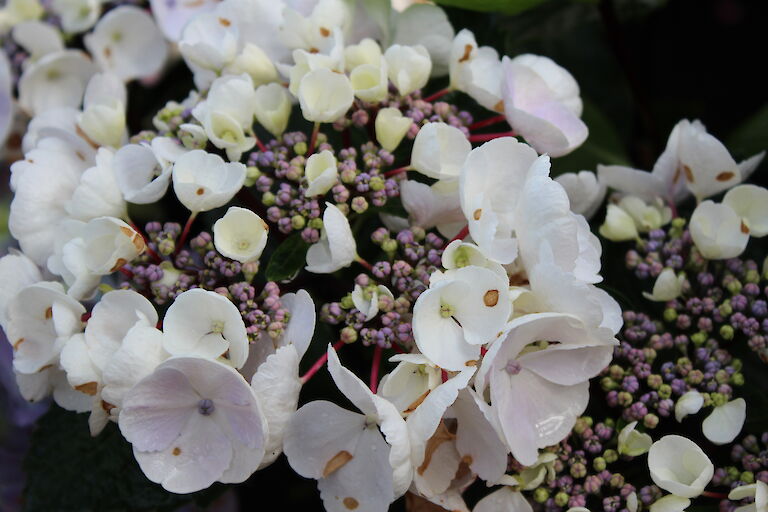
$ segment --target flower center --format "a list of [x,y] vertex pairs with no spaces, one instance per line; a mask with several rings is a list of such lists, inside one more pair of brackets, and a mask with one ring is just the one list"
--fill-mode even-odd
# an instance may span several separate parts
[[250,245],[250,241],[246,239],[242,239],[238,241],[237,245],[238,249],[243,250],[247,249]]
[[515,375],[519,374],[522,368],[520,363],[514,359],[510,359],[507,363],[504,369],[510,375]]
[[212,322],[211,329],[211,333],[223,333],[224,328],[225,326],[223,321],[219,320],[216,320]]
[[440,316],[444,318],[448,318],[454,315],[454,311],[453,307],[447,304],[443,303],[441,303],[440,310]]
[[214,412],[215,408],[213,401],[209,399],[201,399],[198,403],[198,411],[201,415],[208,416]]

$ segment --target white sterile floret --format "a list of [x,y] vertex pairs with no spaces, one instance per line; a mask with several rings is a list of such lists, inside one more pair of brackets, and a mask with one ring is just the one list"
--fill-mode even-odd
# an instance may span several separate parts
[[7,320],[5,327],[6,334],[15,351],[13,365],[15,371],[24,374],[33,374],[39,372],[49,365],[58,365],[58,358],[64,343],[73,335],[82,330],[81,318],[86,309],[78,302],[65,294],[62,285],[57,282],[38,282],[24,288],[20,291],[8,302],[6,310]]
[[173,165],[174,161],[188,151],[169,137],[154,137],[150,145],[140,144],[128,144],[119,149],[114,155],[112,162],[112,166],[117,184],[126,201],[137,204],[150,204],[156,202],[164,196],[170,183]]
[[298,3],[289,3],[283,10],[284,21],[279,28],[278,38],[281,43],[292,49],[300,48],[309,51],[323,51],[334,32],[344,33],[349,29],[352,22],[352,12],[351,5],[341,0],[317,0],[312,2],[305,2],[303,6]]
[[704,403],[704,397],[697,390],[691,390],[682,395],[675,403],[675,417],[678,422],[682,422],[685,417],[689,415],[698,413],[701,409]]
[[435,122],[426,124],[421,127],[414,141],[411,158],[411,167],[421,173],[429,177],[441,180],[457,179],[465,161],[472,150],[472,146],[464,132],[448,124]]
[[243,367],[248,356],[248,340],[244,321],[237,307],[225,297],[215,292],[199,289],[192,289],[177,296],[167,311],[163,322],[164,340],[164,348],[170,355],[190,355],[222,361],[236,368]]
[[324,195],[338,182],[338,171],[336,158],[332,152],[328,150],[325,150],[311,155],[307,160],[305,166],[305,176],[307,180],[307,187],[304,191],[305,197],[310,197]]
[[182,31],[187,23],[198,14],[213,10],[218,3],[216,0],[203,0],[196,2],[169,2],[166,0],[150,0],[151,11],[160,29],[167,39],[173,42],[178,42],[181,37]]
[[79,220],[86,221],[100,216],[125,217],[127,213],[127,205],[118,186],[113,165],[113,159],[114,153],[109,149],[101,147],[97,152],[95,158],[95,165],[85,170],[80,178],[80,182],[74,191],[66,206],[66,210],[72,218]]
[[56,28],[50,24],[40,21],[35,20],[33,21],[26,21],[14,26],[11,34],[13,41],[25,49],[29,55],[22,65],[24,69],[45,55],[66,49],[65,48],[61,32]]
[[350,80],[355,96],[363,101],[371,103],[377,103],[386,99],[388,92],[388,78],[386,61],[382,60],[379,65],[364,64],[354,68],[350,74]]
[[640,198],[629,194],[619,199],[618,206],[632,217],[639,232],[648,232],[662,227],[670,222],[672,218],[672,213],[670,208],[664,205],[663,201],[659,198],[647,204]]
[[342,366],[333,348],[328,346],[328,369],[337,387],[363,414],[348,411],[328,401],[315,401],[302,406],[293,417],[287,430],[284,442],[284,450],[292,469],[302,476],[316,479],[326,510],[336,512],[355,509],[377,511],[385,511],[393,501],[406,492],[412,481],[411,448],[406,424],[395,407],[388,401],[372,393],[365,384],[351,372]]
[[651,436],[646,433],[642,433],[636,430],[637,421],[633,421],[624,427],[619,434],[618,439],[618,445],[617,449],[619,454],[633,457],[641,455],[645,453],[649,450],[653,443]]
[[729,206],[741,219],[741,230],[746,232],[752,237],[762,237],[768,234],[768,189],[752,185],[741,185],[733,188],[727,192],[723,198],[722,204]]
[[450,83],[451,87],[466,93],[487,109],[503,112],[503,104],[501,96],[501,85],[502,81],[501,68],[501,62],[497,51],[490,47],[478,47],[474,35],[471,31],[464,29],[457,34],[452,43],[450,61]]
[[339,32],[333,31],[333,37],[329,38],[329,45],[325,52],[311,52],[300,49],[294,50],[292,54],[294,65],[287,68],[287,65],[279,65],[283,74],[287,74],[289,79],[289,91],[294,95],[298,97],[302,79],[313,70],[326,69],[347,77],[343,72],[344,68],[344,53],[343,40]]
[[299,101],[304,118],[313,122],[333,122],[345,114],[354,101],[354,94],[350,80],[345,75],[337,73],[325,68],[321,68],[309,72],[301,79],[298,91]]
[[431,363],[426,357],[420,354],[397,354],[388,360],[398,363],[397,367],[382,378],[378,390],[378,394],[393,403],[404,417],[414,411],[424,400],[428,394],[442,383],[440,368]]
[[179,49],[186,62],[203,69],[217,72],[233,61],[237,54],[238,46],[238,31],[229,18],[219,16],[215,13],[203,13],[193,18],[184,28],[179,43]]
[[19,79],[18,88],[18,96],[19,104],[26,113],[32,116],[52,108],[65,106],[76,107],[80,105],[87,82],[97,69],[93,62],[81,51],[68,49],[47,54],[26,68]]
[[275,137],[280,137],[286,128],[291,114],[292,108],[291,98],[289,92],[282,85],[275,83],[262,85],[257,88],[254,97],[254,111],[256,119],[261,125]]
[[14,249],[10,249],[9,253],[0,258],[0,328],[5,328],[7,321],[6,311],[9,301],[13,299],[18,292],[25,287],[43,280],[40,270],[34,262],[22,253]]
[[119,148],[126,138],[126,118],[127,92],[125,86],[118,76],[111,73],[97,73],[90,80],[86,89],[83,102],[83,111],[78,117],[77,122],[79,127],[89,139],[99,145]]
[[258,400],[250,386],[234,369],[218,362],[196,357],[179,357],[166,360],[150,375],[144,378],[126,394],[119,420],[121,432],[132,445],[136,459],[147,477],[173,493],[189,493],[209,487],[213,482],[238,483],[247,479],[258,467],[264,455],[268,427]]
[[412,180],[403,180],[400,186],[400,194],[404,209],[408,212],[411,226],[417,226],[427,230],[435,226],[440,234],[449,239],[455,236],[467,224],[460,206],[458,181],[454,180],[441,180],[431,185]]
[[673,300],[681,295],[683,286],[685,282],[685,273],[677,275],[673,268],[665,268],[658,276],[654,284],[652,293],[643,292],[643,296],[651,301],[664,302]]
[[754,498],[753,503],[736,508],[734,512],[764,512],[768,511],[768,484],[758,479],[754,484],[744,485],[732,489],[728,495],[728,499],[733,500],[742,500],[746,498]]
[[[468,222],[469,231],[473,239],[488,258],[503,264],[511,263],[517,255],[518,245],[515,236],[520,201],[526,199],[537,202],[540,208],[546,207],[541,197],[533,196],[526,198],[523,193],[524,185],[532,175],[548,176],[549,170],[549,157],[539,157],[531,147],[510,137],[502,137],[486,143],[470,152],[463,164],[460,177],[460,196],[462,209]],[[566,203],[568,198],[563,190],[562,194]],[[556,186],[562,192],[562,187]]]
[[706,438],[713,443],[719,445],[723,445],[732,442],[742,430],[746,417],[746,401],[742,398],[738,398],[722,405],[716,406],[707,418],[702,422],[702,430]]
[[727,189],[745,180],[761,162],[766,153],[762,152],[737,164],[722,143],[707,132],[703,124],[699,121],[681,120],[671,131],[666,147],[655,163],[651,173],[619,165],[598,166],[598,178],[609,187],[625,193],[636,195],[649,202],[659,197],[678,204],[692,193],[700,200]]
[[554,158],[570,153],[587,139],[588,128],[580,118],[582,111],[582,105],[578,85],[570,73],[549,58],[530,54],[524,54],[511,59],[505,56],[502,60],[502,94],[506,116],[512,128],[540,153],[547,153]]
[[714,474],[714,467],[712,463],[699,446],[689,439],[678,435],[667,435],[656,441],[650,449],[648,455],[648,463],[652,480],[661,488],[677,496],[685,498],[694,498],[702,493]]
[[441,259],[443,267],[447,270],[451,270],[469,266],[475,266],[484,267],[495,272],[505,279],[507,279],[507,273],[503,266],[487,258],[475,244],[464,242],[461,240],[453,240],[444,250]]
[[0,10],[0,33],[5,34],[11,28],[20,23],[30,20],[36,20],[42,17],[45,11],[39,0],[8,0]]
[[15,116],[14,96],[12,86],[12,74],[9,61],[4,51],[0,57],[0,144],[4,145],[12,126]]
[[372,285],[365,287],[356,284],[351,296],[354,305],[361,313],[365,315],[365,321],[368,321],[375,317],[379,310],[379,296],[385,296],[395,300],[392,292],[386,287],[382,285]]
[[323,215],[323,227],[320,240],[309,248],[306,257],[307,266],[304,268],[311,273],[331,273],[350,265],[357,255],[356,248],[356,243],[347,218],[336,206],[326,202],[326,208]]
[[202,150],[193,150],[179,157],[174,164],[172,174],[174,191],[183,205],[193,212],[207,211],[224,205],[229,202],[242,187],[246,176],[246,167],[242,163],[236,162],[226,163],[220,156],[208,153]]
[[344,58],[346,71],[351,72],[356,68],[363,65],[370,65],[376,67],[380,67],[383,57],[381,48],[377,42],[370,38],[365,38],[357,44],[349,45],[344,48]]
[[609,240],[615,242],[634,240],[640,236],[634,220],[631,215],[619,206],[610,203],[607,207],[606,217],[604,222],[599,228],[600,235]]
[[393,152],[399,145],[413,124],[413,120],[409,117],[403,115],[399,109],[389,107],[380,110],[376,116],[375,125],[375,132],[376,138],[380,145],[388,151]]
[[718,204],[708,200],[698,204],[691,217],[689,227],[692,239],[696,247],[703,256],[708,259],[725,259],[737,257],[744,251],[749,240],[749,229],[745,226],[737,213],[729,206],[725,204]]
[[230,207],[224,216],[219,219],[214,223],[213,230],[214,244],[217,251],[226,257],[236,260],[242,263],[258,260],[267,243],[268,233],[268,226],[257,214],[248,209],[237,207]]
[[101,68],[115,74],[125,81],[151,77],[160,71],[166,60],[169,47],[151,15],[144,10],[134,6],[120,6],[110,11],[100,19],[93,31],[84,38],[85,45]]
[[654,502],[650,507],[650,512],[684,512],[689,507],[691,502],[690,499],[671,494],[662,497]]
[[197,105],[192,111],[193,116],[201,123],[209,140],[218,148],[225,150],[230,161],[238,161],[244,151],[251,149],[255,145],[256,141],[253,131],[253,123],[256,107],[256,94],[252,80],[248,74],[222,76],[214,81],[205,100]]
[[92,296],[103,276],[113,273],[126,264],[132,261],[145,250],[145,243],[142,237],[122,220],[111,217],[99,217],[86,223],[70,220],[62,223],[55,252],[48,260],[47,264],[50,271],[62,277],[68,286],[67,294],[77,299],[84,299]]
[[606,193],[606,186],[598,180],[596,174],[590,171],[581,171],[577,173],[566,173],[558,175],[555,179],[565,190],[568,195],[572,211],[577,214],[584,215],[585,218],[590,219],[602,204]]
[[53,0],[51,3],[51,10],[61,19],[61,26],[65,33],[75,34],[83,32],[91,28],[98,20],[101,13],[102,4],[101,0]]
[[495,512],[505,510],[517,512],[533,512],[532,506],[522,493],[511,489],[511,487],[505,486],[482,498],[471,511],[474,512]]
[[238,55],[230,65],[226,67],[225,73],[237,75],[247,73],[251,78],[255,86],[276,82],[279,78],[278,72],[269,56],[257,45],[247,42]]
[[454,30],[444,10],[439,6],[430,4],[412,3],[403,12],[397,13],[394,17],[394,22],[392,42],[401,45],[408,45],[412,46],[421,45],[426,49],[430,58],[431,68],[429,74],[433,77],[445,76],[448,72],[450,55],[450,46],[455,34]]
[[412,322],[415,341],[420,351],[437,365],[448,370],[459,371],[469,366],[476,365],[480,355],[480,346],[494,340],[502,331],[512,312],[507,280],[496,273],[483,267],[467,266],[450,272],[437,282],[432,281],[430,288],[421,294],[415,303]]
[[387,65],[389,78],[397,89],[400,95],[405,96],[425,86],[429,78],[432,65],[429,53],[423,45],[407,46],[396,44],[389,47],[384,54]]
[[589,379],[598,374],[610,361],[616,341],[608,331],[590,328],[571,315],[556,313],[529,314],[512,321],[499,339],[491,345],[475,378],[475,387],[481,395],[490,386],[490,414],[497,429],[515,458],[526,466],[537,461],[538,449],[559,442],[570,432],[577,418],[585,410],[589,396]]

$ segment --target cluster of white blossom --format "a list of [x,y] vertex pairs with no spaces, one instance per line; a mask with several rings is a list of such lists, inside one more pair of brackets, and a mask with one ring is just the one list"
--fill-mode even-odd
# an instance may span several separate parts
[[[15,350],[14,367],[23,396],[34,401],[51,394],[61,407],[89,414],[92,435],[116,421],[146,476],[173,493],[190,493],[217,482],[240,483],[283,453],[299,475],[316,480],[327,511],[383,511],[408,490],[450,510],[468,510],[461,493],[477,477],[498,488],[475,507],[473,511],[532,510],[507,468],[509,453],[522,465],[537,466],[540,450],[564,440],[589,402],[589,381],[610,363],[622,319],[619,304],[599,287],[601,246],[585,220],[601,206],[607,186],[627,194],[609,205],[603,236],[628,240],[669,220],[674,202],[693,192],[699,201],[743,181],[763,155],[737,165],[724,147],[697,123],[682,122],[652,173],[613,166],[551,179],[550,160],[576,149],[587,137],[578,85],[568,72],[544,56],[500,57],[493,48],[478,46],[471,31],[455,32],[441,8],[420,4],[396,13],[387,2],[258,0],[182,3],[152,2],[152,15],[137,7],[119,6],[101,15],[98,0],[53,0],[62,30],[41,22],[37,0],[16,0],[2,9],[0,25],[29,55],[18,83],[17,105],[32,118],[23,137],[24,158],[12,165],[10,230],[22,250],[0,259],[0,322]],[[243,264],[258,262],[267,243],[269,227],[255,212],[231,204],[251,176],[241,156],[259,145],[255,124],[279,139],[295,111],[314,124],[305,170],[308,195],[322,200],[341,177],[332,151],[312,152],[322,123],[337,122],[357,101],[376,106],[393,93],[405,97],[445,74],[451,87],[505,118],[519,137],[498,137],[474,148],[464,131],[439,121],[418,126],[397,107],[379,109],[373,130],[379,146],[393,152],[416,127],[407,178],[399,186],[408,219],[386,216],[389,224],[434,229],[452,240],[410,313],[416,350],[390,358],[397,366],[370,387],[342,365],[333,347],[327,347],[328,369],[336,385],[358,411],[349,411],[325,400],[299,405],[299,364],[315,332],[315,304],[304,289],[279,298],[291,317],[280,337],[249,341],[246,322],[233,302],[215,291],[193,288],[176,296],[161,318],[156,305],[135,290],[111,290],[112,276],[149,249],[145,237],[128,216],[128,205],[160,202],[169,190],[190,213],[187,229],[198,213],[230,206],[213,226],[213,242],[219,254]],[[168,58],[168,38],[193,72],[196,88],[181,104],[191,115],[175,136],[128,144],[125,82],[157,75]],[[767,235],[765,190],[747,185],[731,189],[721,204],[703,201],[694,213],[691,230],[698,247],[709,258],[739,255],[749,237]],[[331,274],[360,259],[346,212],[328,201],[323,211],[321,238],[307,250],[306,271]],[[674,464],[696,465],[686,440],[662,439],[650,453],[654,481],[676,481]],[[384,285],[365,293],[358,285],[353,293],[354,305],[370,319],[378,313],[380,297],[393,295]],[[62,33],[81,33],[89,54],[64,47]],[[0,65],[0,93],[12,94],[7,75]],[[678,499],[694,496],[671,486]]]

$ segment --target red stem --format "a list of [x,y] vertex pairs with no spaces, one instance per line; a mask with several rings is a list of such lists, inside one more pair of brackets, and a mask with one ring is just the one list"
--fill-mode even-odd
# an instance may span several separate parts
[[[325,352],[300,379],[303,384],[310,380],[325,364],[329,355]],[[345,341],[339,341],[333,345],[334,350],[338,351],[345,345]]]
[[390,170],[384,173],[384,177],[387,178],[394,176],[398,174],[405,173],[409,170],[410,170],[410,165],[405,166]]
[[451,92],[452,92],[452,90],[448,88],[438,91],[431,95],[427,97],[423,98],[423,100],[428,102],[432,102],[442,97]]
[[376,394],[377,390],[379,370],[381,362],[382,352],[383,350],[381,346],[377,344],[375,348],[373,358],[370,377],[370,382],[369,386],[372,393]]
[[456,240],[462,240],[468,235],[469,231],[469,227],[467,224],[455,237],[451,239],[449,243],[450,243]]
[[118,269],[119,272],[126,276],[129,280],[133,279],[134,275],[134,273],[129,270],[122,267]]
[[673,218],[677,218],[679,216],[678,213],[676,205],[673,197],[672,194],[668,200],[672,215]]
[[313,154],[315,147],[317,139],[319,133],[320,123],[316,122],[314,125],[310,140],[309,147],[306,156],[307,158]]
[[177,243],[176,250],[175,248],[174,256],[178,255],[182,249],[187,239],[192,225],[198,213],[199,212],[192,212],[189,217],[184,227],[181,235]]
[[514,131],[505,132],[482,134],[473,134],[468,137],[469,142],[484,142],[496,139],[497,138],[504,137],[515,136]]
[[356,262],[362,266],[367,270],[371,273],[373,269],[371,264],[365,260],[358,256],[355,260]]
[[487,119],[483,120],[470,124],[467,128],[471,131],[477,130],[486,127],[491,126],[498,123],[506,121],[506,115],[498,115]]
[[728,494],[709,491],[705,491],[701,494],[704,496],[711,498],[719,499],[723,500],[724,499],[728,499],[727,495]]
[[256,143],[259,148],[260,151],[263,152],[267,152],[268,150],[266,146],[262,143],[260,139],[256,138]]

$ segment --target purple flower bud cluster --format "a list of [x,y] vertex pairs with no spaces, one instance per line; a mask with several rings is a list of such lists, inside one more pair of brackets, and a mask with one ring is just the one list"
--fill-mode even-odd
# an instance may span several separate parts
[[628,496],[636,490],[615,467],[622,463],[633,459],[630,457],[620,457],[614,448],[617,443],[618,432],[611,418],[595,424],[591,417],[581,417],[577,421],[569,437],[555,446],[545,449],[540,455],[540,464],[526,468],[511,458],[509,471],[518,473],[517,478],[523,481],[524,486],[534,486],[532,493],[535,511],[561,512],[573,507],[585,507],[591,510],[604,510],[612,512],[626,512]]
[[181,293],[190,289],[199,288],[215,291],[231,300],[238,308],[244,320],[250,343],[256,342],[264,335],[276,340],[283,332],[290,318],[288,310],[284,308],[280,300],[280,288],[275,282],[267,282],[260,290],[250,282],[258,271],[258,262],[242,264],[221,255],[215,250],[210,233],[202,232],[190,240],[188,246],[176,252],[181,226],[176,223],[149,222],[145,228],[148,247],[162,259],[158,262],[149,253],[145,253],[131,264],[124,266],[125,271],[119,284],[120,288],[137,291],[158,305],[170,302]]
[[461,110],[456,106],[445,101],[429,101],[423,97],[420,90],[415,91],[409,95],[403,97],[392,87],[388,98],[381,103],[379,107],[375,107],[357,99],[347,116],[334,123],[334,129],[342,131],[351,127],[362,128],[370,128],[373,132],[376,112],[373,108],[396,108],[400,110],[405,117],[410,117],[414,123],[406,135],[409,139],[413,139],[422,125],[431,122],[439,122],[448,124],[461,130],[469,137],[468,125],[472,124],[474,117],[467,111]]
[[370,294],[381,284],[392,292],[393,297],[378,293],[378,314],[366,322],[366,315],[354,306],[351,294],[343,297],[341,301],[324,304],[321,309],[320,317],[322,321],[334,325],[343,325],[340,338],[349,343],[360,339],[364,345],[378,345],[389,349],[395,343],[405,349],[411,349],[413,342],[411,319],[412,304],[429,285],[429,277],[441,264],[442,251],[447,242],[437,235],[417,228],[402,230],[394,236],[385,228],[378,228],[372,235],[373,242],[382,248],[387,258],[373,263],[371,274],[359,274],[354,282]]
[[665,328],[689,339],[698,347],[714,337],[726,348],[730,343],[745,344],[755,351],[763,362],[768,362],[768,280],[754,260],[735,258],[723,261],[710,261],[703,259],[694,246],[682,219],[677,219],[665,230],[655,230],[637,244],[636,248],[627,252],[626,259],[627,266],[643,281],[650,281],[647,288],[652,288],[653,281],[664,268],[669,267],[685,273],[687,282],[680,297],[667,303],[663,315]]
[[[722,467],[718,467],[715,471],[711,484],[717,487],[727,487],[731,489],[744,485],[754,484],[758,480],[768,484],[768,432],[763,432],[759,437],[751,434],[745,436],[740,442],[732,444],[730,457],[733,464]],[[725,499],[720,505],[722,510],[732,510],[739,505],[739,502],[732,502]],[[747,504],[752,499],[744,501],[741,505]]]
[[251,194],[258,194],[261,202],[267,207],[266,214],[268,220],[276,224],[282,233],[300,232],[305,242],[314,243],[319,239],[325,201],[333,203],[345,214],[352,212],[362,214],[370,208],[384,206],[388,199],[400,195],[397,180],[384,176],[385,170],[393,166],[394,156],[370,141],[358,147],[348,147],[337,151],[329,144],[324,134],[318,134],[316,153],[327,150],[333,152],[337,161],[338,182],[323,196],[306,197],[305,192],[309,185],[305,172],[308,151],[307,136],[300,132],[284,133],[281,140],[272,140],[266,145],[267,151],[253,151],[248,157],[249,174],[253,183]]

